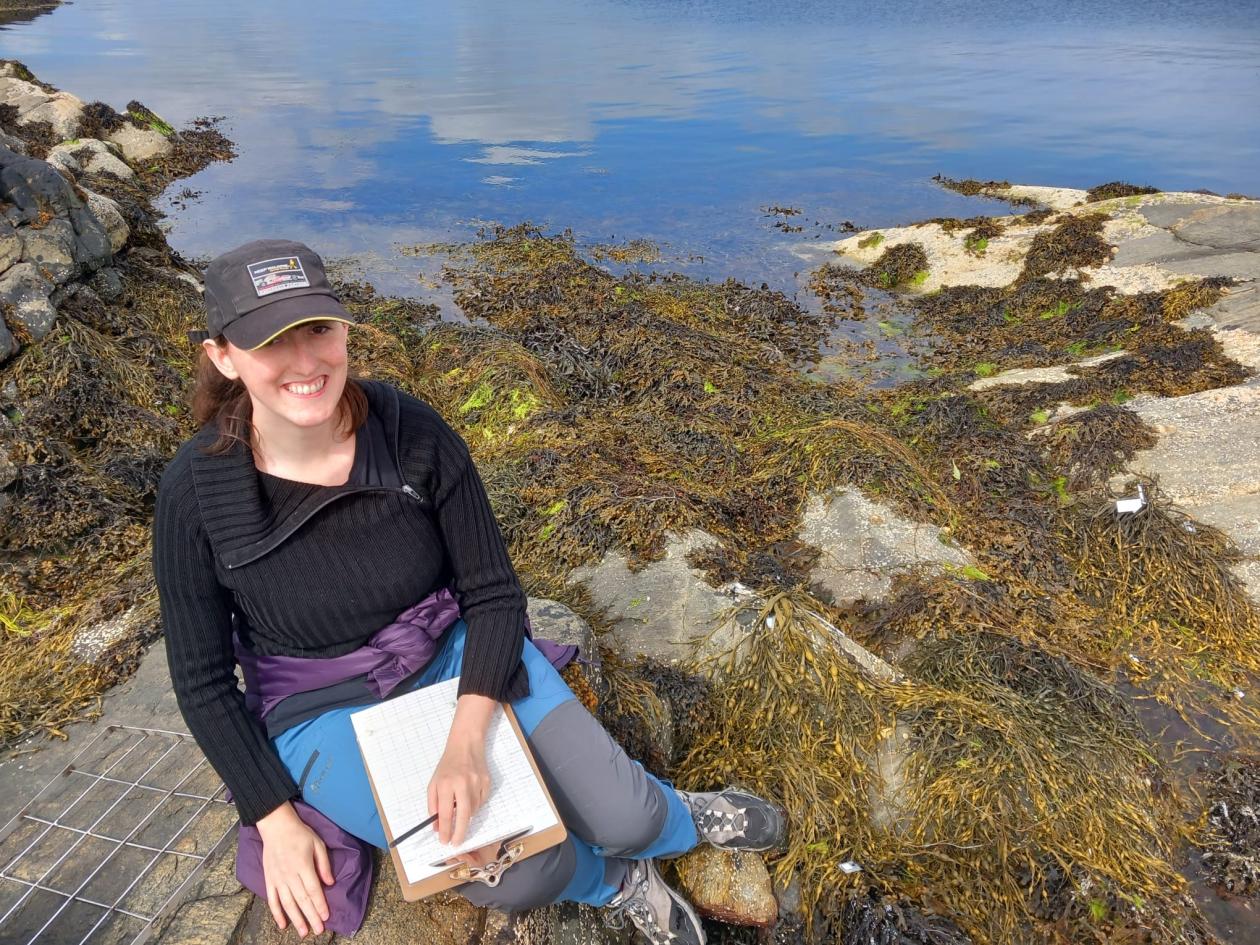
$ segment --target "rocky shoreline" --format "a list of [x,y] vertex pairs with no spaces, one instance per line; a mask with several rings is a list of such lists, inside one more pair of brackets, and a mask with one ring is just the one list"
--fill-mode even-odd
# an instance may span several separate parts
[[[808,312],[773,291],[630,273],[618,279],[578,255],[569,239],[518,227],[450,251],[444,273],[471,325],[439,323],[435,307],[346,284],[341,293],[361,319],[351,352],[364,375],[390,379],[434,403],[469,441],[527,588],[535,626],[603,657],[573,684],[638,758],[686,787],[733,780],[777,797],[793,815],[793,848],[775,860],[695,853],[678,864],[678,879],[713,918],[762,928],[760,941],[962,942],[1107,940],[1211,943],[1243,916],[1218,914],[1176,870],[1198,844],[1208,880],[1239,895],[1253,894],[1260,848],[1229,812],[1254,787],[1245,753],[1260,747],[1260,717],[1250,708],[1260,632],[1260,473],[1255,404],[1260,363],[1260,204],[1248,199],[1160,193],[1099,194],[988,183],[974,192],[1035,210],[866,231],[836,242],[812,277],[821,310]],[[182,728],[165,686],[156,607],[146,536],[158,474],[188,429],[186,331],[200,320],[199,272],[166,245],[151,203],[166,185],[232,150],[209,121],[178,132],[135,101],[122,114],[44,85],[17,63],[0,63],[0,206],[10,227],[0,239],[0,488],[4,652],[0,780],[13,788],[5,820],[58,755],[28,735],[46,731],[80,745],[108,687],[139,672],[104,702],[104,715]],[[458,900],[403,904],[385,875],[359,941],[511,942],[620,941],[583,910],[553,909],[518,918],[482,914]],[[162,936],[162,942],[284,940],[219,857]],[[874,346],[833,343],[868,325],[883,351],[915,365],[915,379],[888,389],[842,379],[823,385],[803,375],[826,343],[846,369],[865,362]],[[1141,699],[1160,700],[1191,720],[1229,726],[1230,740],[1202,737],[1212,774],[1175,769],[1172,750],[1137,717]],[[714,939],[747,941],[730,926],[713,925]]]

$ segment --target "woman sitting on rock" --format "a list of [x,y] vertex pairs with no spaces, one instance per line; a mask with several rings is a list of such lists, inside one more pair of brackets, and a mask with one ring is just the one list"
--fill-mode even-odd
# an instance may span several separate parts
[[[681,855],[702,840],[730,849],[765,850],[781,842],[785,823],[777,807],[735,790],[701,794],[676,791],[632,762],[580,703],[527,633],[526,601],[474,464],[462,439],[425,403],[389,385],[347,377],[347,333],[354,319],[334,297],[318,255],[300,243],[270,240],[249,243],[214,260],[205,272],[207,327],[193,401],[199,432],[182,446],[161,479],[154,530],[154,561],[172,681],[183,716],[200,747],[232,793],[243,825],[258,828],[266,896],[278,926],[292,922],[301,935],[337,926],[324,889],[334,884],[327,845],[293,805],[299,798],[341,830],[381,848],[387,845],[348,718],[355,710],[421,686],[460,676],[456,714],[427,796],[441,841],[460,844],[473,814],[494,789],[486,769],[485,736],[497,700],[512,704],[569,833],[568,841],[511,866],[496,887],[470,881],[457,889],[475,904],[516,911],[567,899],[609,908],[632,921],[653,943],[704,941],[692,906],[661,880],[653,858]],[[366,644],[421,602],[432,640],[428,657],[385,686],[364,667],[391,655]],[[247,692],[238,692],[233,664],[240,660]]]

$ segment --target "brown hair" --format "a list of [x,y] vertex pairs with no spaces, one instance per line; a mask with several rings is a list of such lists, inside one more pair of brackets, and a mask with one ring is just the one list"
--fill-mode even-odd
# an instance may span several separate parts
[[[218,429],[218,438],[203,451],[212,455],[224,453],[238,441],[250,447],[252,424],[252,402],[244,385],[239,379],[232,380],[222,374],[202,348],[199,354],[192,400],[193,417],[199,429],[212,422]],[[355,430],[363,423],[368,411],[367,396],[355,378],[348,376],[338,407],[338,424],[347,432]],[[226,346],[226,339],[221,335],[213,340],[220,347]]]

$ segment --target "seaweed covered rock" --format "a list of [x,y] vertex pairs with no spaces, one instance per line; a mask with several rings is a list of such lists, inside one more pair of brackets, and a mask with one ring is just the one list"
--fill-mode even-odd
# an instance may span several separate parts
[[34,83],[10,74],[0,73],[0,105],[14,109],[16,124],[41,133],[45,140],[63,140],[75,137],[79,129],[83,113],[84,103],[74,95],[63,91],[50,91]]
[[737,925],[768,927],[774,923],[778,915],[778,905],[774,896],[769,874],[760,856],[745,852],[729,852],[702,845],[679,860],[674,866],[678,879],[680,891],[684,892],[701,915]]
[[[122,161],[111,145],[76,143],[56,151],[56,166],[37,157],[48,149],[49,125],[16,121],[17,109],[0,107],[0,125],[22,148],[0,147],[0,208],[8,225],[0,242],[0,388],[3,398],[0,541],[6,560],[0,572],[0,613],[8,643],[0,655],[0,745],[34,730],[60,731],[60,726],[97,708],[96,695],[133,666],[142,646],[156,633],[158,612],[149,559],[150,523],[158,476],[177,446],[189,433],[183,393],[191,365],[185,331],[202,315],[194,271],[172,255],[156,225],[151,200],[178,170],[193,171],[224,150],[210,133],[203,141],[176,136],[175,149],[162,167],[146,166],[124,181],[115,164],[95,165],[96,160]],[[23,82],[50,97],[56,94],[15,63],[0,64],[0,82]],[[100,128],[104,107],[88,110],[87,120]],[[137,247],[137,226],[146,227],[147,246]],[[120,200],[99,191],[113,187]]]

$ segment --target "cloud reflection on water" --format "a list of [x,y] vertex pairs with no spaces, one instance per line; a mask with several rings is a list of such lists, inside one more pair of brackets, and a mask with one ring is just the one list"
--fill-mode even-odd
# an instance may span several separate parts
[[[587,0],[382,2],[365,8],[322,0],[186,5],[150,0],[101,0],[74,4],[0,35],[0,44],[50,82],[118,106],[136,97],[177,123],[202,114],[225,114],[241,155],[232,165],[209,169],[193,185],[217,196],[175,219],[173,241],[195,253],[235,242],[243,222],[305,236],[353,231],[370,243],[372,227],[411,226],[450,231],[475,218],[547,220],[599,239],[612,233],[671,241],[719,260],[741,232],[756,256],[781,236],[759,226],[757,208],[771,202],[804,206],[810,213],[877,223],[960,210],[968,203],[923,184],[932,171],[1083,186],[1120,176],[1163,185],[1258,191],[1260,33],[1250,3],[1160,2],[996,2],[969,9],[965,19],[938,3],[869,4],[850,0],[772,5],[709,2],[684,5]],[[512,166],[509,181],[476,165]]]

